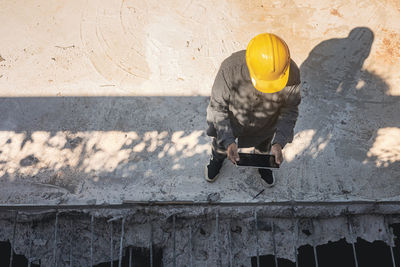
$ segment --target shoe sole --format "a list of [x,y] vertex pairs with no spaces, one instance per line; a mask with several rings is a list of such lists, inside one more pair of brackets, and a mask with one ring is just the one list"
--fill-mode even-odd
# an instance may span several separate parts
[[261,181],[261,182],[266,188],[270,188],[274,186],[276,181],[275,177],[274,176],[273,183],[271,184],[269,184],[260,177],[258,177]]
[[270,188],[274,186],[275,184],[275,179],[274,182],[271,184],[269,184],[262,179],[260,178],[261,179],[263,184],[264,184],[265,187]]
[[214,181],[218,178],[219,174],[218,174],[213,178],[215,179],[212,179],[208,178],[207,172],[208,174],[207,166],[205,166],[205,180],[210,183],[216,182]]

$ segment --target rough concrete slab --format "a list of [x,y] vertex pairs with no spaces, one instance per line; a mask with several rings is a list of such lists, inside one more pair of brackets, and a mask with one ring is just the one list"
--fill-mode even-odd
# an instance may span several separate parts
[[[82,204],[119,203],[127,200],[144,201],[160,201],[183,200],[206,201],[211,193],[217,201],[232,202],[301,200],[400,200],[400,120],[398,114],[400,110],[400,4],[394,0],[357,2],[337,1],[166,1],[161,5],[156,1],[78,1],[1,1],[0,6],[0,34],[2,41],[0,48],[0,203]],[[278,180],[276,186],[252,200],[261,189],[255,169],[238,169],[226,161],[220,179],[210,185],[204,179],[204,166],[208,159],[210,139],[205,134],[205,112],[213,79],[222,60],[233,52],[243,49],[254,35],[264,31],[276,32],[288,42],[293,58],[301,68],[303,99],[294,142],[285,148],[285,162],[275,174]]]
[[[349,242],[356,242],[356,237],[372,242],[376,240],[381,240],[392,246],[394,236],[389,226],[388,221],[392,224],[399,222],[399,218],[371,215],[355,216],[351,218],[341,217],[326,219],[316,219],[304,218],[295,220],[291,218],[266,218],[261,215],[257,216],[257,232],[255,228],[255,219],[253,215],[234,218],[220,214],[217,227],[216,213],[190,218],[176,216],[174,225],[172,216],[154,216],[145,212],[130,210],[121,210],[125,216],[123,242],[125,256],[129,246],[139,247],[143,249],[149,248],[150,243],[156,248],[163,248],[163,266],[174,266],[174,260],[177,266],[197,266],[228,266],[231,261],[233,266],[252,266],[249,258],[258,255],[275,255],[280,258],[288,259],[294,262],[297,249],[303,245],[317,246],[345,238]],[[104,217],[104,211],[99,211],[101,217],[94,217],[93,234],[91,224],[91,216],[79,212],[58,214],[57,227],[55,225],[55,214],[41,214],[40,218],[31,214],[19,214],[14,246],[15,252],[40,261],[42,266],[54,266],[54,254],[56,257],[58,266],[70,266],[70,262],[78,266],[91,266],[90,261],[95,264],[109,262],[111,242],[113,239],[113,260],[118,259],[122,229],[122,219],[120,218],[111,221]],[[5,214],[0,212],[0,240],[13,240],[13,229],[15,217],[13,213]],[[91,241],[93,237],[93,260],[91,256]],[[56,237],[58,245],[55,252],[54,247]],[[358,251],[359,259],[365,257]],[[351,224],[352,232],[348,231]],[[57,238],[55,234],[55,229],[57,229]]]

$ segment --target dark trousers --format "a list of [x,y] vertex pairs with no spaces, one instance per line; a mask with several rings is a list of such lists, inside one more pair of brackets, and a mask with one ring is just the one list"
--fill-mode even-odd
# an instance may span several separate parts
[[[224,146],[220,145],[218,145],[217,140],[214,136],[212,139],[212,154],[213,158],[221,160],[225,159],[227,156],[226,150]],[[268,137],[270,138],[267,138],[259,144],[255,145],[255,153],[258,154],[266,154],[270,152],[271,146],[272,137]],[[243,147],[240,141],[240,136],[238,139],[238,146],[239,148],[252,147],[248,145],[244,146]]]
[[[267,137],[262,141],[259,143],[254,144],[252,141],[254,139],[247,138],[241,138],[239,135],[238,140],[238,148],[239,148],[255,147],[255,153],[260,154],[266,154],[270,152],[272,139],[273,139],[273,136]],[[217,139],[217,132],[213,124],[212,123],[208,123],[207,135],[212,137],[212,154],[213,158],[221,160],[225,159],[227,157],[227,153],[225,147],[221,145],[223,144],[218,144]],[[258,140],[260,140],[259,137]]]

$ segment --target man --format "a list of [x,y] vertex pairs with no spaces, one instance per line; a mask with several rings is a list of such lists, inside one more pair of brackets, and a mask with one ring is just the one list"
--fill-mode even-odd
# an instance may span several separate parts
[[[238,147],[255,147],[255,153],[270,153],[275,156],[277,165],[283,162],[282,150],[285,145],[293,140],[293,131],[298,115],[298,106],[301,100],[300,91],[300,72],[295,62],[291,60],[287,44],[279,37],[269,32],[255,36],[250,42],[246,50],[236,52],[223,61],[213,84],[209,105],[207,109],[208,135],[213,137],[212,144],[212,157],[206,168],[206,180],[212,182],[216,180],[223,162],[226,157],[235,164],[239,160]],[[273,186],[275,182],[271,169],[258,169],[260,176],[265,186]]]

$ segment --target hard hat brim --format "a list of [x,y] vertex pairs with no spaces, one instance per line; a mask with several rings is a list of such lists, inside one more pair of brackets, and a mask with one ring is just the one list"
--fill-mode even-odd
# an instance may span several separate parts
[[258,90],[264,93],[274,93],[282,90],[286,85],[288,81],[290,68],[290,61],[289,61],[287,69],[283,75],[279,78],[275,80],[269,81],[268,81],[257,79],[250,69],[249,70],[253,86]]

